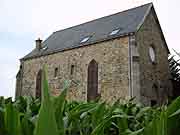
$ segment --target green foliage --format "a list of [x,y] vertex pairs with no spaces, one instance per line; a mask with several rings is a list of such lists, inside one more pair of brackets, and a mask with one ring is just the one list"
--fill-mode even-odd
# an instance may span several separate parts
[[43,93],[41,107],[39,111],[39,114],[38,119],[36,123],[34,135],[47,135],[51,134],[54,135],[58,135],[58,131],[56,122],[55,118],[55,114],[53,109],[53,105],[49,95],[48,84],[45,71],[47,70],[43,70],[43,78],[44,76],[43,83]]
[[175,57],[174,59],[175,56],[169,56],[169,60],[168,58],[170,71],[172,78],[172,80],[180,82],[180,65],[179,60],[175,60]]
[[96,101],[92,102],[85,102],[67,101],[66,99],[67,91],[68,93],[69,82],[65,82],[65,86],[61,93],[58,97],[50,97],[49,92],[48,84],[45,69],[43,71],[43,93],[41,102],[37,99],[30,97],[20,97],[13,102],[11,98],[5,99],[2,96],[0,99],[0,135],[65,135],[173,135],[180,132],[180,97],[177,98],[173,103],[168,106],[165,105],[161,107],[145,107],[140,104],[135,103],[131,100],[124,102],[118,101],[112,105]]
[[172,98],[176,98],[176,97],[180,96],[180,90],[179,92],[180,86],[180,54],[174,50],[175,54],[176,55],[170,55],[168,61],[169,59],[169,65],[171,76],[172,85],[173,89]]

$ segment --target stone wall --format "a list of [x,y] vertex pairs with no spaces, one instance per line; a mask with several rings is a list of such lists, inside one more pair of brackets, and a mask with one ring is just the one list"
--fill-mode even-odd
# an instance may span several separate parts
[[[58,95],[61,91],[65,80],[72,80],[72,85],[69,91],[68,95],[68,99],[73,100],[87,100],[87,71],[89,62],[93,59],[97,61],[98,65],[98,91],[100,94],[102,99],[110,102],[115,101],[121,97],[124,98],[129,95],[129,80],[128,73],[129,69],[128,64],[129,66],[128,53],[128,47],[129,37],[123,37],[119,38],[83,47],[65,51],[37,58],[24,61],[22,61],[23,71],[23,86],[21,95],[30,95],[35,96],[36,80],[37,73],[41,69],[44,64],[46,64],[48,68],[48,80],[52,96],[53,95]],[[71,75],[71,66],[74,65],[74,71]],[[55,68],[57,68],[57,77],[54,77]]]
[[[168,60],[168,51],[164,41],[157,21],[156,18],[154,10],[151,10],[150,14],[147,17],[144,23],[141,27],[136,36],[136,41],[137,47],[139,54],[137,55],[139,59],[139,63],[140,73],[139,78],[140,76],[140,87],[141,101],[146,104],[150,106],[151,100],[156,100],[158,104],[164,103],[166,101],[167,97],[171,95],[171,86],[169,69]],[[156,58],[155,64],[152,63],[149,56],[149,48],[151,44],[153,46],[155,50]],[[152,86],[156,86],[155,88]]]
[[15,97],[21,96],[22,84],[22,71],[21,66],[16,76],[16,82],[15,93]]

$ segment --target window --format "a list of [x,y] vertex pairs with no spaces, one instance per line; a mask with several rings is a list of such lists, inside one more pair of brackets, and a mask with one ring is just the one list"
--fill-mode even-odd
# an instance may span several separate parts
[[49,48],[46,46],[45,46],[41,49],[46,50]]
[[40,98],[41,99],[42,83],[42,70],[40,69],[36,77],[36,98]]
[[95,100],[98,96],[99,98],[100,94],[98,94],[98,64],[94,59],[89,63],[88,67],[88,71],[87,84],[87,99],[88,101],[93,100]]
[[58,75],[58,68],[55,68],[54,73],[54,77],[57,77]]
[[156,61],[156,57],[155,50],[153,46],[150,46],[149,49],[149,56],[152,63],[155,63]]
[[113,30],[109,35],[111,36],[116,34],[121,30],[119,29],[115,29],[117,30]]
[[151,106],[153,106],[157,105],[157,101],[155,100],[151,100]]
[[81,40],[80,43],[84,43],[88,41],[90,39],[90,35],[89,37],[86,37]]
[[73,65],[71,65],[71,69],[70,74],[73,75],[75,66]]

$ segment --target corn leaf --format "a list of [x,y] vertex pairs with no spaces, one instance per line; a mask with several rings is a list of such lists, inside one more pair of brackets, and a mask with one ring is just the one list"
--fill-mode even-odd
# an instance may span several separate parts
[[62,92],[58,97],[54,99],[54,103],[55,113],[56,120],[58,128],[59,131],[61,135],[64,135],[65,133],[64,128],[63,113],[64,113],[66,100],[67,91],[68,87],[69,89],[70,83],[69,81],[66,81]]
[[21,135],[21,131],[20,118],[20,113],[18,113],[18,112],[13,106],[11,102],[8,102],[7,106],[6,104],[5,113],[5,117],[4,122],[5,120],[5,126],[6,130],[9,135]]
[[56,123],[54,110],[52,102],[50,99],[49,91],[48,87],[48,83],[46,75],[46,69],[44,65],[43,70],[43,90],[42,94],[43,93],[41,106],[40,108],[39,115],[36,125],[34,135],[58,135],[57,123],[56,125]]

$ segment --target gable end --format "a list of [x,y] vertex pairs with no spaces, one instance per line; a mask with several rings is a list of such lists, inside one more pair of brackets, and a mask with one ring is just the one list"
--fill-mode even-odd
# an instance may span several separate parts
[[137,28],[137,31],[134,33],[137,33],[141,28],[145,21],[148,17],[150,13],[152,13],[155,20],[158,26],[160,34],[161,34],[161,39],[162,39],[167,50],[168,54],[170,54],[170,53],[167,43],[165,39],[165,37],[162,30],[160,23],[154,8],[153,4],[152,4],[147,11],[147,12],[144,17],[142,21]]

